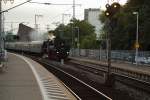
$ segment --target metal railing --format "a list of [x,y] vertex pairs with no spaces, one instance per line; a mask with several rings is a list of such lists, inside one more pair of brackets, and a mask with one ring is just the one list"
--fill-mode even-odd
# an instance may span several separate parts
[[[77,49],[73,49],[75,50],[71,50],[70,53],[71,53],[70,55],[74,56],[78,56],[90,59],[101,60],[106,60],[107,58],[107,50],[90,49],[79,49],[81,50]],[[135,62],[135,57],[135,51],[125,50],[112,50],[111,53],[111,57],[113,61],[119,61],[117,60],[124,61],[125,61],[133,63]],[[140,63],[143,63],[150,64],[150,51],[139,51],[138,55],[138,59],[137,58],[136,60],[138,60],[139,64]]]

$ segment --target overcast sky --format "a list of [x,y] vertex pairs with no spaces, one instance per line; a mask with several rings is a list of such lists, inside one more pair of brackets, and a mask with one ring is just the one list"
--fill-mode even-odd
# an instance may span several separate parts
[[[27,3],[10,11],[5,13],[5,30],[10,30],[11,24],[10,22],[15,22],[13,25],[13,28],[17,28],[18,27],[18,23],[17,22],[28,22],[27,26],[34,27],[34,22],[35,24],[34,17],[35,19],[35,14],[43,15],[43,17],[39,17],[37,20],[37,24],[38,23],[41,30],[46,31],[47,26],[48,24],[50,29],[54,29],[56,26],[52,23],[60,22],[61,24],[62,20],[62,13],[69,14],[71,15],[69,16],[65,16],[65,24],[67,24],[72,17],[72,5],[65,6],[51,5],[45,5],[39,4]],[[76,18],[79,19],[83,19],[84,17],[84,9],[89,8],[98,8],[105,9],[105,6],[108,0],[76,0],[77,5],[78,4],[80,4],[83,6],[76,6]],[[57,4],[72,4],[73,0],[32,0],[32,2],[45,2],[43,3],[47,2]],[[8,1],[5,5],[4,2],[2,6],[3,10],[4,10],[14,6],[20,3],[27,1],[28,0],[14,0],[14,3],[12,4],[9,2]],[[115,0],[120,2],[119,3],[123,4],[127,1],[125,0]],[[108,1],[112,1],[114,0],[110,0]]]

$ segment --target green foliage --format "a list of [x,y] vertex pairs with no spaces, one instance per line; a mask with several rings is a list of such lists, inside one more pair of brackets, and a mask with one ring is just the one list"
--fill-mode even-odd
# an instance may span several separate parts
[[92,35],[85,36],[81,42],[81,47],[85,49],[93,49],[98,48],[98,44],[96,40],[96,34],[92,34]]
[[74,45],[72,46],[76,48],[77,46],[77,41],[75,41],[75,38],[78,38],[78,29],[79,31],[79,36],[80,44],[80,48],[92,48],[96,47],[95,45],[96,37],[95,30],[94,26],[93,26],[87,22],[83,20],[79,21],[81,20],[78,20],[74,19],[76,20],[71,20],[71,22],[70,23],[66,25],[62,25],[62,24],[57,27],[54,31],[55,35],[68,40],[68,44],[69,42],[71,46],[72,42],[73,39],[73,43]]
[[105,11],[102,11],[101,16],[100,14],[99,20],[103,23],[105,23],[106,19],[107,19],[105,15]]
[[[120,12],[113,17],[116,19],[116,24],[112,31],[110,31],[108,30],[110,29],[106,28],[106,24],[104,25],[103,30],[104,32],[108,32],[108,31],[111,33],[112,43],[112,49],[129,49],[127,50],[135,49],[134,46],[136,34],[136,15],[133,15],[133,11],[134,13],[135,11],[139,13],[139,37],[140,49],[143,50],[150,50],[150,42],[149,40],[150,36],[149,31],[150,33],[150,27],[149,29],[150,23],[150,9],[149,4],[150,6],[150,0],[128,0],[127,4],[122,7]],[[105,16],[103,15],[104,14],[100,15],[100,20],[104,23],[106,20]]]

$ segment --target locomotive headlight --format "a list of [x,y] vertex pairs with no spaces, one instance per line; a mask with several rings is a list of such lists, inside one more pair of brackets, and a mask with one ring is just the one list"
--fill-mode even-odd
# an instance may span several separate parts
[[66,53],[69,54],[69,52]]
[[59,53],[58,51],[57,54]]

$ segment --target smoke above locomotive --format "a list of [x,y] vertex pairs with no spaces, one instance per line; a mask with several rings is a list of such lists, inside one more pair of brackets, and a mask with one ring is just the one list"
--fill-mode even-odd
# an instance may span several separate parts
[[58,60],[63,59],[67,59],[67,58],[69,55],[70,47],[67,40],[62,38],[58,36],[53,36],[53,34],[48,34],[50,35],[44,36],[47,38],[41,37],[44,35],[40,34],[42,36],[38,36],[37,32],[33,29],[29,27],[22,24],[20,24],[19,27],[18,33],[19,39],[18,39],[19,41],[13,43],[11,42],[6,43],[6,48],[10,50],[17,51],[25,52],[34,53],[41,55],[43,57],[48,57],[50,59],[54,59]]
[[42,41],[49,38],[47,37],[49,36],[45,36],[48,34],[43,34],[40,32],[36,30],[35,29],[25,25],[21,23],[19,25],[18,33],[17,34],[19,38],[19,41],[21,42],[25,42],[29,41],[27,42],[32,41]]

